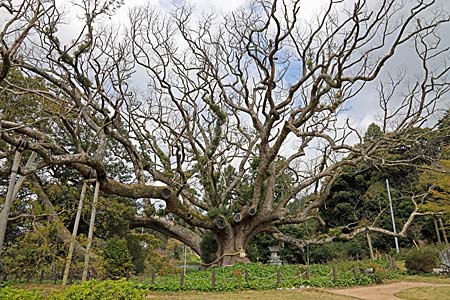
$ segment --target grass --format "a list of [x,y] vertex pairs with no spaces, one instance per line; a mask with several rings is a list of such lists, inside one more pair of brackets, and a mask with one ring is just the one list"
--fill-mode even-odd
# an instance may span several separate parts
[[450,286],[443,286],[439,287],[422,287],[407,289],[400,292],[394,295],[400,298],[410,300],[428,300],[433,299],[446,300],[450,300]]
[[151,292],[147,297],[147,299],[168,300],[201,300],[205,299],[212,300],[258,300],[277,300],[281,299],[300,300],[321,300],[325,299],[330,300],[353,300],[358,298],[333,294],[328,292],[314,289],[309,290],[285,290],[253,291],[231,292],[218,293],[212,292]]
[[420,282],[438,284],[450,284],[450,277],[435,275],[423,276],[425,275],[401,275],[400,277],[393,279],[384,281],[386,282],[384,283],[401,282]]

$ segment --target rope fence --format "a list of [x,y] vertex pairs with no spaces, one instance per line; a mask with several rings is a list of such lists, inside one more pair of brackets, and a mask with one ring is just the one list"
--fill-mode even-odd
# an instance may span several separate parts
[[[297,271],[290,269],[286,269],[280,266],[270,272],[265,271],[263,275],[254,272],[256,270],[249,270],[244,267],[230,271],[223,268],[219,269],[212,269],[211,272],[204,272],[201,276],[200,274],[194,275],[181,273],[180,275],[161,276],[154,274],[151,275],[151,284],[155,288],[164,283],[165,276],[165,283],[171,283],[179,286],[180,289],[196,289],[192,286],[202,286],[202,288],[220,289],[230,284],[240,287],[245,287],[250,288],[256,285],[261,288],[268,287],[307,286],[314,285],[314,282],[319,282],[336,285],[350,281],[357,282],[363,276],[369,276],[375,273],[375,267],[371,266],[360,267],[355,264],[341,269],[334,265],[319,268],[306,266],[299,267]],[[395,260],[391,258],[387,261],[390,265],[386,269],[393,271],[395,270]],[[179,280],[175,279],[179,276]]]

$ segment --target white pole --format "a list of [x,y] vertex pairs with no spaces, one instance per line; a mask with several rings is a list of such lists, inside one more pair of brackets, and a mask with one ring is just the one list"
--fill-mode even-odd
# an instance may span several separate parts
[[[386,179],[386,183],[388,195],[390,208],[390,212],[393,226],[393,230],[395,234],[397,233],[396,230],[395,220],[394,215],[391,196],[389,183],[388,179]],[[395,235],[394,239],[396,248],[396,252],[399,253],[399,248],[398,239]]]

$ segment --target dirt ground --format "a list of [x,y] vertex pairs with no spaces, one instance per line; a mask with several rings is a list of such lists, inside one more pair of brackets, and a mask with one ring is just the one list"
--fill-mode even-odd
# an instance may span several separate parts
[[396,283],[386,284],[374,286],[366,287],[362,287],[343,289],[333,289],[329,291],[336,294],[350,296],[366,300],[397,300],[401,299],[394,295],[402,290],[412,288],[418,287],[435,286],[447,286],[449,285],[441,284],[424,283],[416,282],[398,282]]

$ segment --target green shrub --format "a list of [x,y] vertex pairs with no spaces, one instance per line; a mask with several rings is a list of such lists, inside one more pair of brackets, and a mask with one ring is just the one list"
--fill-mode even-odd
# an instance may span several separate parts
[[53,293],[50,299],[53,300],[112,300],[110,299],[119,300],[143,300],[146,292],[139,285],[123,280],[115,281],[107,280],[105,281],[91,281],[78,285],[73,285],[62,291],[56,292]]
[[104,252],[105,266],[107,272],[110,277],[115,278],[125,277],[129,273],[133,271],[134,266],[132,262],[132,258],[129,252],[127,245],[127,240],[116,237],[108,239]]
[[29,291],[14,288],[10,287],[4,287],[0,288],[0,299],[15,300],[40,300],[42,299],[40,291],[32,290],[27,290]]
[[326,263],[331,261],[340,260],[346,260],[358,258],[359,259],[366,257],[368,257],[368,252],[365,245],[361,242],[357,240],[351,240],[353,241],[339,242],[335,242],[321,245],[311,246],[310,249],[310,262],[317,263]]
[[428,273],[433,271],[433,269],[439,265],[439,261],[437,252],[435,249],[427,247],[428,248],[417,249],[411,250],[407,255],[405,261],[405,267],[411,272],[416,273],[420,273],[424,272]]
[[205,234],[202,240],[200,245],[202,258],[205,263],[209,263],[213,262],[216,258],[216,253],[218,249],[218,245],[217,241],[214,236],[210,233],[206,233],[208,234]]

